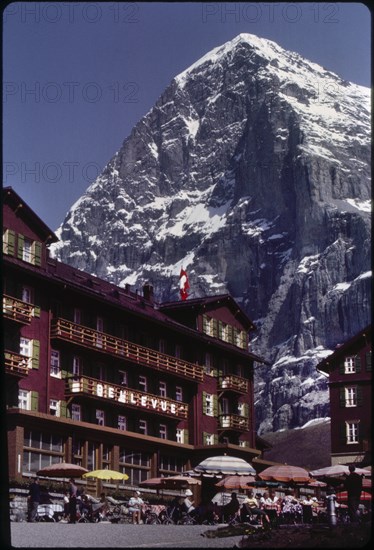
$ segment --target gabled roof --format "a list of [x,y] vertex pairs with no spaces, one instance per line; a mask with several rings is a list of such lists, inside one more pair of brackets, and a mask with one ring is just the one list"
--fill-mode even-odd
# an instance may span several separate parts
[[166,302],[160,305],[160,309],[164,311],[181,310],[185,311],[189,309],[196,311],[196,314],[202,314],[208,306],[216,304],[219,305],[226,305],[240,320],[243,325],[249,331],[255,330],[256,328],[253,322],[249,318],[242,308],[238,304],[229,294],[223,294],[221,295],[211,296],[180,301]]
[[40,236],[42,242],[46,242],[48,244],[59,240],[55,234],[39,217],[14,190],[11,186],[3,188],[3,203],[8,205],[19,215],[32,227],[35,228],[36,233]]
[[330,372],[332,366],[338,362],[341,357],[346,355],[348,351],[362,339],[363,340],[363,344],[367,341],[371,341],[371,325],[369,325],[344,343],[336,346],[334,352],[320,362],[316,367],[317,369],[327,373]]

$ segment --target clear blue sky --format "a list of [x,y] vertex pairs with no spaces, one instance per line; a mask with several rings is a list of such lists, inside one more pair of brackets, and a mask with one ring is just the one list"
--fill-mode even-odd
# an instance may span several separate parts
[[71,205],[79,197],[121,146],[135,124],[152,106],[175,75],[181,72],[207,52],[244,32],[273,40],[286,49],[292,50],[334,72],[345,79],[364,86],[371,86],[371,14],[365,5],[360,3],[226,3],[180,2],[73,3],[51,2],[10,3],[3,13],[3,185],[11,185],[53,230],[57,229]]

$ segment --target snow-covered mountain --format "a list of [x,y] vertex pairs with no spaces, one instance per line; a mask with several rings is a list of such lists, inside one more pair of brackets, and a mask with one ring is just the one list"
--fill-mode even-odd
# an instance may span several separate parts
[[243,33],[231,41],[213,50],[173,79],[151,110],[141,119],[97,179],[70,210],[57,233],[61,239],[52,252],[63,261],[120,285],[152,282],[157,300],[178,299],[178,278],[181,265],[188,270],[192,297],[228,292],[239,302],[258,327],[251,349],[271,362],[273,367],[256,367],[256,411],[259,433],[303,425],[312,418],[329,416],[326,379],[316,373],[315,364],[336,346],[370,323],[371,260],[370,255],[370,90],[347,81],[271,41]]

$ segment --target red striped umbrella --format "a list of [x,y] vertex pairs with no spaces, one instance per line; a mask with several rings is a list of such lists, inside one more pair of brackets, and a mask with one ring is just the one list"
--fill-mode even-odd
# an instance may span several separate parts
[[[337,500],[346,501],[348,500],[348,495],[347,491],[343,491],[336,494],[336,498]],[[360,501],[370,501],[372,500],[372,496],[370,493],[363,491],[361,492]]]
[[284,464],[281,464],[268,467],[259,473],[259,477],[264,480],[270,481],[291,482],[308,482],[310,478],[308,471],[301,467]]

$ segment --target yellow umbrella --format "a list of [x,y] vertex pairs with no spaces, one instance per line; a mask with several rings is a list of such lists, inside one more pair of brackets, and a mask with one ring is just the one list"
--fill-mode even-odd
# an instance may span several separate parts
[[126,480],[130,478],[127,474],[112,470],[106,469],[102,469],[100,470],[96,470],[83,474],[82,478],[91,478],[103,480]]

